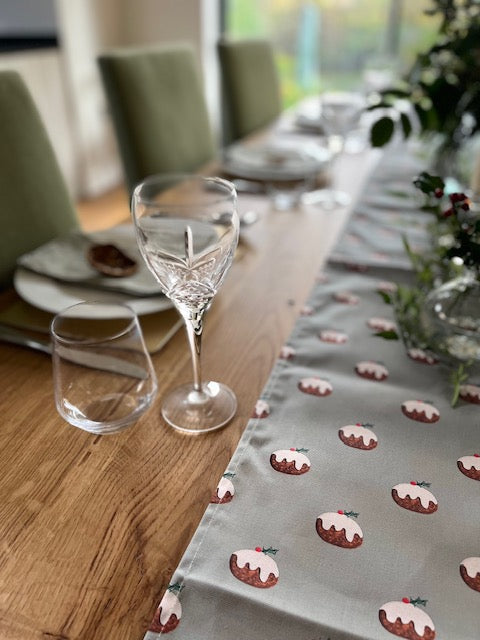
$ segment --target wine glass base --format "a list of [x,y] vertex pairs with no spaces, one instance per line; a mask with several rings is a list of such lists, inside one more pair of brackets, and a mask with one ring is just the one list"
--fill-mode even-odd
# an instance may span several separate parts
[[305,193],[302,198],[303,203],[309,205],[319,205],[322,209],[330,210],[347,207],[351,202],[351,198],[349,194],[343,191],[326,188]]
[[173,390],[164,398],[162,406],[162,416],[169,425],[182,432],[194,434],[204,433],[218,429],[226,425],[235,415],[237,404],[236,396],[230,388],[220,383],[211,381],[203,384],[201,392],[195,390],[192,384],[183,385]]

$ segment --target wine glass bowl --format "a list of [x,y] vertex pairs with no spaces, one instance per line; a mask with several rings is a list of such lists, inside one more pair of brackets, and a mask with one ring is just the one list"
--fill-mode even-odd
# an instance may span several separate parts
[[136,187],[132,199],[132,212],[139,249],[147,265],[159,283],[166,296],[170,298],[184,319],[192,358],[193,370],[193,383],[173,390],[163,399],[162,414],[167,423],[179,430],[191,433],[210,431],[225,425],[235,415],[236,399],[233,391],[219,382],[202,382],[200,364],[201,340],[205,312],[210,306],[231,264],[238,241],[239,222],[236,210],[236,191],[231,183],[222,179],[190,175],[165,174],[147,178]]

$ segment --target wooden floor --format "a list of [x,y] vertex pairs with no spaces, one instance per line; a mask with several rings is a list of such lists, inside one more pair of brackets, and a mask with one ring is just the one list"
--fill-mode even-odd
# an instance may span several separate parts
[[129,218],[130,216],[129,200],[126,189],[123,185],[119,186],[104,194],[94,199],[83,200],[75,204],[78,212],[82,228],[86,231],[96,231],[110,227]]

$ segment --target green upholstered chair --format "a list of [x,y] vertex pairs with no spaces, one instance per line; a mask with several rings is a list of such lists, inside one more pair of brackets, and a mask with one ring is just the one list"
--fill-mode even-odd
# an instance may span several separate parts
[[102,54],[98,59],[102,78],[116,133],[127,185],[130,191],[142,180],[149,175],[167,172],[193,172],[203,164],[213,159],[215,152],[212,133],[200,75],[192,47],[180,43],[169,46],[140,48],[123,48]]
[[33,100],[21,76],[16,71],[1,71],[0,76],[0,119],[2,130],[0,140],[0,289],[11,284],[17,258],[21,255],[56,237],[79,227],[77,216],[48,136]]
[[223,144],[228,144],[251,133],[271,123],[281,114],[282,106],[279,77],[275,62],[271,42],[261,39],[253,39],[230,41],[223,39],[217,45],[221,72],[223,104]]

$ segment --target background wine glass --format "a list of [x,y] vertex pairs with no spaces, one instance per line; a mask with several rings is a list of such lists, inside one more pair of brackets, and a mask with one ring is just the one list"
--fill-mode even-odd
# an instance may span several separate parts
[[172,301],[184,319],[191,353],[193,368],[193,383],[184,385],[168,393],[162,404],[162,414],[167,423],[179,430],[192,433],[206,432],[222,427],[232,418],[236,410],[236,397],[232,390],[219,382],[203,382],[201,377],[200,356],[204,316],[230,267],[238,241],[239,224],[236,208],[236,190],[230,182],[217,178],[166,174],[148,178],[136,187],[132,200],[132,212],[139,247],[143,257],[165,293]]
[[[326,92],[321,96],[320,117],[320,124],[327,140],[328,148],[331,154],[331,180],[334,181],[334,165],[335,160],[343,150],[346,136],[357,124],[365,105],[365,101],[362,95],[354,92]],[[351,201],[349,194],[335,188],[333,183],[330,187],[321,189],[305,194],[304,201],[308,204],[318,204],[326,209],[331,209],[348,206]]]

